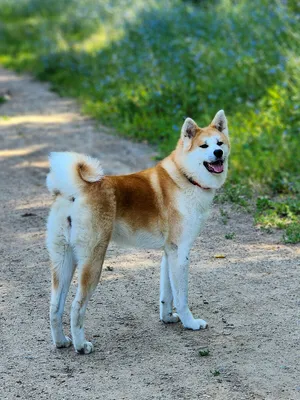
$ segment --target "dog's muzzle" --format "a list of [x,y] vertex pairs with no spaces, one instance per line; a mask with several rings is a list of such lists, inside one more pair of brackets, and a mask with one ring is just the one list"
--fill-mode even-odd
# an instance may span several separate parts
[[219,174],[223,172],[224,170],[224,160],[222,159],[220,159],[210,163],[205,161],[203,163],[207,170],[212,173]]

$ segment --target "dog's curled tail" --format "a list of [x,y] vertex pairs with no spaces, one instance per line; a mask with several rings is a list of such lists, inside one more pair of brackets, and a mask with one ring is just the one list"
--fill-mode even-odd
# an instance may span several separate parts
[[50,171],[46,179],[47,186],[50,192],[55,195],[58,193],[68,197],[77,197],[82,191],[82,189],[90,183],[100,181],[104,176],[102,168],[98,160],[89,156],[72,152],[52,152],[49,157],[50,165]]

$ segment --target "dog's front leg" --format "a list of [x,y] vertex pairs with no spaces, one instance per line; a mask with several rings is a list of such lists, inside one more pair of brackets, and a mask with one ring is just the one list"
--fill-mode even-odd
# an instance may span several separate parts
[[163,256],[161,264],[160,287],[160,319],[165,323],[174,323],[179,321],[179,318],[177,314],[173,312],[173,297],[170,280],[168,262],[167,255],[166,252]]
[[178,246],[173,245],[166,249],[168,259],[170,279],[174,303],[178,315],[185,328],[195,330],[203,329],[207,327],[206,321],[194,318],[188,306],[188,280],[189,258],[189,248],[182,246]]

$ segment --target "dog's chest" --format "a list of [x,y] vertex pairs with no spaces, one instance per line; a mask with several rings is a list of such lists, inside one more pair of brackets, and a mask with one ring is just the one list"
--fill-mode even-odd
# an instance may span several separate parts
[[208,192],[204,192],[194,187],[191,191],[185,193],[179,197],[177,202],[179,211],[182,217],[182,237],[184,241],[189,241],[193,242],[199,234],[203,227],[205,222],[209,216],[210,208],[214,195],[214,193]]

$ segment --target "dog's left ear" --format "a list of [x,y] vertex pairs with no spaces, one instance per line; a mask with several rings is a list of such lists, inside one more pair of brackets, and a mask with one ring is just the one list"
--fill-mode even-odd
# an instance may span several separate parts
[[210,125],[218,130],[228,136],[228,127],[227,120],[225,114],[223,110],[219,110],[216,114]]

